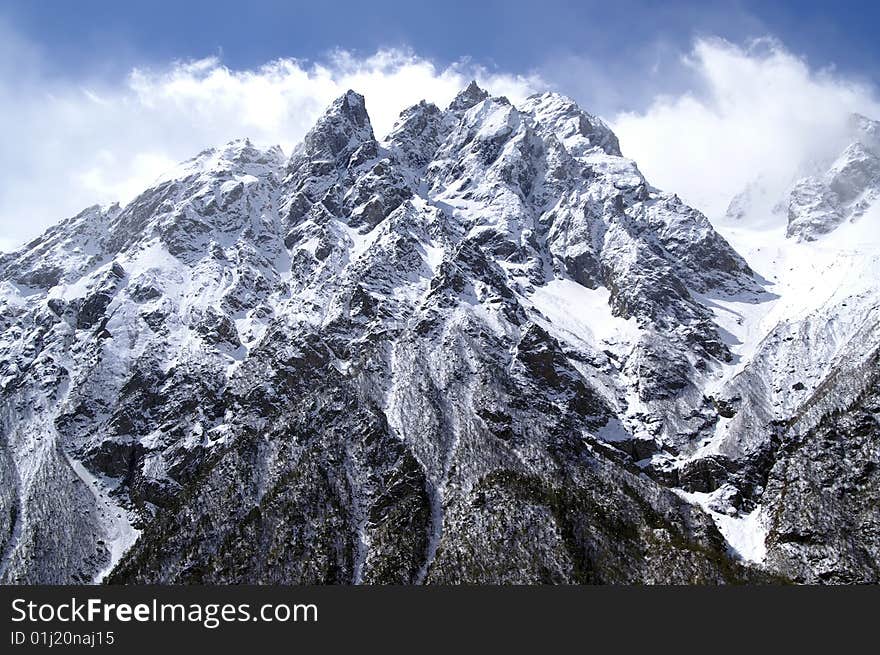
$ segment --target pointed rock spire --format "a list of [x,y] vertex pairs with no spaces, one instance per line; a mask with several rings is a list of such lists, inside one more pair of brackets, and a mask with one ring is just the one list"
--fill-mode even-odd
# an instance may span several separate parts
[[366,110],[364,97],[361,95],[349,89],[343,95],[336,99],[329,109],[327,113],[336,113],[346,118],[359,127],[370,127],[370,121]]
[[477,85],[476,81],[472,80],[468,86],[455,97],[448,109],[453,112],[460,113],[464,112],[489,97],[488,93]]
[[312,160],[326,159],[335,161],[340,164],[346,162],[353,152],[363,145],[375,142],[373,130],[367,113],[363,96],[349,89],[347,92],[335,100],[304,138],[300,152],[294,154],[292,159],[303,155]]

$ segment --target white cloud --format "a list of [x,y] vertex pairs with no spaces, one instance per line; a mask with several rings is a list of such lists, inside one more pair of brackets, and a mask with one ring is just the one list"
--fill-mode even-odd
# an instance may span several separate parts
[[24,67],[0,67],[0,124],[7,126],[0,158],[0,250],[9,250],[37,234],[50,225],[88,205],[129,200],[168,168],[208,147],[246,135],[261,146],[280,144],[288,153],[331,101],[350,88],[364,94],[377,137],[385,135],[402,109],[425,98],[444,106],[473,78],[494,93],[508,95],[513,102],[544,86],[539,78],[491,72],[465,61],[443,68],[411,52],[385,49],[365,58],[340,50],[315,63],[280,58],[254,70],[231,70],[216,58],[174,63],[162,69],[133,69],[124,80],[74,83],[51,80],[40,74],[38,53],[21,40],[6,39],[4,50],[28,61]]
[[[424,98],[444,106],[473,77],[492,92],[516,100],[545,87],[547,77],[559,81],[560,89],[584,100],[587,111],[626,103],[647,108],[610,118],[626,155],[634,158],[652,183],[677,193],[715,218],[722,214],[731,197],[759,176],[774,193],[788,182],[799,165],[840,147],[838,141],[845,116],[854,110],[880,118],[880,107],[875,90],[828,69],[816,70],[775,42],[763,39],[745,48],[715,39],[698,40],[683,61],[664,49],[650,78],[602,75],[602,66],[586,67],[572,60],[556,62],[556,73],[544,66],[545,78],[492,72],[465,60],[444,68],[407,50],[383,50],[365,58],[340,50],[316,62],[280,59],[253,70],[232,70],[216,57],[132,70],[124,79],[61,81],[46,75],[38,49],[0,25],[0,123],[5,129],[0,156],[0,250],[11,250],[52,224],[90,204],[128,200],[176,163],[206,148],[246,135],[263,147],[278,143],[288,152],[332,100],[350,87],[364,94],[377,136],[385,135],[401,109]],[[656,87],[668,94],[646,97]]]
[[880,118],[880,109],[875,88],[840,75],[833,68],[816,70],[775,41],[763,38],[744,48],[718,39],[699,39],[684,62],[694,76],[696,88],[676,95],[656,97],[645,111],[620,114],[611,121],[626,155],[636,160],[648,179],[657,186],[675,192],[714,218],[722,216],[732,197],[758,178],[768,191],[768,201],[775,202],[794,175],[805,170],[811,162],[831,156],[842,149],[844,123],[852,111]]

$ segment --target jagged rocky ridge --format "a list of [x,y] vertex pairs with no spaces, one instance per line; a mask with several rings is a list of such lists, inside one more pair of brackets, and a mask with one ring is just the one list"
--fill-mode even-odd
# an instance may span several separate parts
[[[779,510],[802,507],[800,522],[824,511],[786,481],[802,458],[814,463],[811,447],[798,442],[777,448],[779,418],[757,415],[769,437],[751,450],[752,424],[730,432],[737,396],[712,391],[736,363],[733,339],[718,319],[718,303],[766,301],[765,283],[698,212],[648,184],[606,125],[556,93],[533,96],[518,107],[471,84],[445,111],[425,102],[405,110],[385,141],[375,139],[362,97],[350,91],[334,103],[289,157],[239,141],[199,154],[124,207],[90,208],[0,261],[0,422],[0,538],[3,582],[61,582],[308,583],[760,582],[786,580],[875,581],[876,541],[853,548],[852,519],[833,522],[821,536],[836,565],[779,551],[783,533],[766,531],[764,493]],[[864,452],[877,453],[870,392],[856,390]],[[700,455],[701,444],[717,442],[720,426],[743,456]],[[827,414],[815,420],[816,439],[826,439],[852,417]],[[860,495],[869,524],[872,495]]]

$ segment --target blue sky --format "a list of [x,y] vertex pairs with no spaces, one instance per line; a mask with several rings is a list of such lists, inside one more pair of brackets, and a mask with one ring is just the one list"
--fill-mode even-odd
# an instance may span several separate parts
[[[876,80],[880,68],[879,3],[865,0],[687,1],[646,2],[633,0],[597,1],[448,0],[444,2],[392,2],[384,0],[353,2],[295,2],[279,0],[210,0],[126,2],[115,0],[78,0],[74,2],[34,2],[30,0],[2,0],[0,11],[13,28],[43,49],[46,69],[59,76],[123,74],[129,67],[222,54],[223,63],[233,68],[251,68],[278,57],[317,59],[336,47],[367,54],[383,47],[409,47],[442,65],[467,57],[487,66],[518,72],[544,69],[565,58],[585,59],[614,71],[637,70],[649,76],[659,62],[673,58],[697,36],[714,35],[736,42],[771,34],[816,66],[835,65],[845,73]],[[619,100],[621,108],[639,102]]]
[[471,78],[515,101],[534,91],[556,90],[612,123],[627,156],[634,158],[652,183],[677,192],[711,216],[754,177],[785,178],[796,163],[835,146],[831,136],[851,110],[880,117],[878,93],[880,3],[851,1],[693,2],[506,0],[432,3],[372,1],[341,3],[207,0],[133,2],[0,0],[0,124],[7,126],[0,167],[0,251],[14,248],[56,221],[96,202],[126,201],[176,163],[209,146],[247,135],[263,147],[277,143],[289,150],[333,98],[350,86],[365,94],[377,133],[382,136],[402,108],[423,98],[443,105]]

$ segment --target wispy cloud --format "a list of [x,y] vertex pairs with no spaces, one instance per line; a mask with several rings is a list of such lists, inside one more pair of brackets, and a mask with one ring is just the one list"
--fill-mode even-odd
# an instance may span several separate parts
[[51,224],[90,204],[129,200],[165,170],[207,147],[246,135],[262,146],[278,144],[289,151],[333,99],[351,87],[364,94],[377,136],[385,135],[402,109],[424,98],[444,105],[474,77],[491,91],[518,100],[544,86],[539,78],[490,71],[466,61],[442,68],[410,51],[383,50],[362,58],[340,49],[317,63],[282,58],[253,70],[231,70],[217,57],[174,63],[164,67],[135,69],[119,81],[62,82],[41,76],[38,51],[11,34],[4,49],[24,65],[0,67],[0,121],[7,126],[4,147],[0,152],[0,249],[12,249]]
[[[0,24],[0,120],[4,126],[4,146],[0,151],[0,251],[16,247],[48,226],[90,204],[128,200],[174,164],[208,147],[245,135],[264,147],[277,143],[289,151],[331,101],[349,87],[364,93],[377,135],[385,135],[401,109],[424,98],[444,106],[472,77],[494,92],[515,101],[548,85],[581,101],[585,109],[603,114],[617,131],[625,154],[635,159],[653,184],[678,193],[714,218],[722,214],[731,197],[758,177],[771,189],[783,187],[800,166],[839,147],[840,130],[850,111],[880,116],[876,88],[844,76],[831,69],[814,69],[775,41],[766,39],[743,46],[716,39],[699,39],[686,54],[658,42],[642,55],[637,75],[625,73],[626,65],[613,68],[571,57],[541,66],[541,74],[523,75],[488,70],[467,60],[443,67],[411,51],[391,49],[360,57],[340,49],[315,62],[281,58],[251,70],[231,70],[219,57],[134,69],[118,80],[61,80],[48,76],[41,65],[41,51]],[[643,108],[616,114],[620,107]]]
[[847,78],[831,68],[814,69],[775,40],[762,38],[742,47],[719,39],[700,39],[681,61],[693,75],[692,88],[673,94],[658,94],[645,110],[619,114],[611,120],[626,155],[636,160],[644,173],[655,185],[674,191],[715,218],[722,216],[731,198],[757,179],[766,188],[768,201],[775,202],[793,177],[809,169],[810,163],[835,155],[843,147],[844,125],[851,111],[880,117],[877,90],[865,82]]

